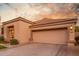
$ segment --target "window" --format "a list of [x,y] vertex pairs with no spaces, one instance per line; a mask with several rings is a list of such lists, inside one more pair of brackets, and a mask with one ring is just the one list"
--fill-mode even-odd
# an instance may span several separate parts
[[9,26],[8,29],[8,36],[10,39],[14,38],[14,26]]

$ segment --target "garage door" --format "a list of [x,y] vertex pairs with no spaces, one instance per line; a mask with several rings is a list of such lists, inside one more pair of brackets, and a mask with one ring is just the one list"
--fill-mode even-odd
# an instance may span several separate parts
[[33,41],[36,42],[44,43],[48,43],[61,44],[66,44],[68,40],[68,33],[67,29],[54,29],[50,30],[39,30],[31,32],[33,33],[32,37],[33,35]]

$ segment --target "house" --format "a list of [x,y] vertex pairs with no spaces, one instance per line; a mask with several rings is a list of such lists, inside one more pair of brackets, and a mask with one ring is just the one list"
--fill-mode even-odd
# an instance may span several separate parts
[[5,41],[10,42],[11,39],[14,38],[18,40],[21,44],[24,43],[28,42],[30,38],[30,36],[31,32],[30,34],[31,31],[29,27],[32,23],[32,22],[28,20],[21,17],[19,17],[5,22],[3,22],[4,34]]
[[1,30],[2,26],[1,21],[1,16],[0,19],[0,37],[1,35]]
[[21,17],[20,17],[13,19],[9,21],[3,22],[4,34],[5,40],[9,42],[12,38],[16,38],[20,43],[21,44],[31,42],[47,43],[58,44],[68,44],[66,43],[70,42],[74,41],[75,36],[75,32],[74,29],[75,31],[75,26],[77,19],[51,19],[45,18],[41,20],[33,22],[30,21]]
[[74,42],[75,34],[75,26],[77,19],[53,19],[43,18],[45,19],[41,20],[34,22],[35,23],[31,26],[32,32],[32,36],[31,36],[33,40],[33,42],[47,43],[60,44],[67,44],[69,42]]

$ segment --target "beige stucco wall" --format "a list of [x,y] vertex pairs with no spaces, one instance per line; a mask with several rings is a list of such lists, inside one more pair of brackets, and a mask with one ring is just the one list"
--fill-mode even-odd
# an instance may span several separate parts
[[11,40],[7,37],[7,26],[15,25],[14,26],[14,35],[15,39],[17,39],[21,45],[22,44],[28,42],[28,41],[30,37],[30,29],[29,28],[30,24],[28,23],[26,23],[22,21],[19,21],[15,22],[4,25],[4,33],[5,41],[9,41],[8,42]]
[[75,42],[75,24],[73,22],[72,27],[73,27],[72,31],[70,28],[71,24],[69,27],[68,25],[69,35],[69,41],[67,41],[71,43]]
[[[4,35],[5,41],[9,42],[11,40],[6,36],[8,35],[7,32],[7,28],[8,26],[12,26],[13,25],[15,30],[14,35],[15,38],[18,39],[18,34],[17,34],[19,31],[19,22],[13,22],[15,23],[11,23],[4,25],[3,24],[4,30]],[[17,32],[17,33],[16,34],[16,32]]]
[[24,21],[19,21],[19,34],[18,32],[19,39],[18,39],[22,45],[22,43],[26,43],[30,41],[29,40],[31,36],[30,33],[31,35],[31,31],[29,27],[31,24],[23,22]]

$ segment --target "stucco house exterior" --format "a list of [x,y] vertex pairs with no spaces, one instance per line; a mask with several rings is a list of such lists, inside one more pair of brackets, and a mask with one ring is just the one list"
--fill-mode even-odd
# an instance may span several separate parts
[[21,43],[19,44],[23,43],[27,43],[28,42],[30,38],[30,36],[31,32],[30,34],[31,30],[29,27],[32,23],[32,22],[28,20],[21,17],[19,17],[14,19],[13,19],[9,21],[3,22],[4,34],[5,41],[10,42],[10,40],[13,38],[15,38]]
[[42,20],[37,21],[31,26],[32,32],[32,36],[33,42],[47,43],[60,44],[67,44],[69,42],[74,42],[75,36],[75,26],[77,19],[51,19],[45,18]]
[[58,44],[68,44],[66,43],[70,42],[74,41],[75,36],[75,32],[74,29],[75,31],[75,26],[77,19],[51,19],[45,18],[41,20],[33,22],[30,21],[21,17],[19,17],[14,19],[13,19],[9,21],[3,22],[4,34],[5,41],[10,42],[10,41],[12,38],[16,38],[20,43],[21,44],[31,42],[47,43]]

